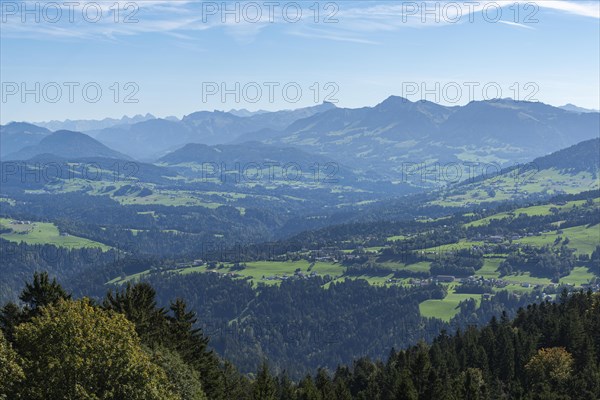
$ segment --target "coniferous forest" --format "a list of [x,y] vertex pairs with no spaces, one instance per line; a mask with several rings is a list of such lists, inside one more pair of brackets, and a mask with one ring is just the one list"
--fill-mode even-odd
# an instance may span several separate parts
[[600,399],[600,294],[590,292],[562,293],[557,301],[530,305],[520,309],[512,320],[505,314],[480,328],[471,327],[453,332],[443,331],[429,343],[422,342],[403,349],[390,349],[387,359],[356,358],[352,363],[339,365],[333,370],[318,368],[300,379],[292,380],[285,371],[274,375],[265,358],[253,374],[243,375],[228,361],[219,357],[207,347],[210,338],[194,326],[198,316],[189,310],[183,299],[173,299],[167,309],[157,306],[155,289],[148,283],[131,284],[119,291],[109,291],[101,302],[72,296],[60,284],[45,273],[36,273],[23,289],[19,297],[24,306],[8,303],[3,306],[0,316],[0,398],[5,399],[297,399],[315,400],[344,399],[578,399]]

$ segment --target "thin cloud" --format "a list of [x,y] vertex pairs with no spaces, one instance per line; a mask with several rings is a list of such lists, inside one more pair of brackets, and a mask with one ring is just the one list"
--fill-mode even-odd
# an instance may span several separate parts
[[520,28],[532,30],[536,29],[532,27],[532,26],[519,23],[517,23],[510,21],[500,20],[499,23],[505,24],[510,26],[514,26]]
[[[453,1],[431,2],[343,2],[335,16],[339,23],[314,23],[312,14],[306,16],[299,22],[294,24],[283,21],[280,14],[273,24],[266,12],[255,22],[225,20],[223,24],[220,15],[203,16],[202,2],[182,0],[178,1],[152,0],[133,3],[140,7],[133,17],[139,21],[135,23],[114,23],[114,2],[97,2],[102,8],[103,18],[97,23],[89,23],[83,20],[81,12],[85,2],[75,7],[76,23],[68,22],[68,9],[63,6],[63,18],[57,23],[28,21],[22,24],[20,15],[8,16],[8,22],[2,22],[2,36],[8,38],[30,38],[39,39],[56,38],[79,39],[113,39],[119,36],[143,35],[149,33],[160,33],[186,40],[196,40],[195,33],[208,30],[221,29],[235,40],[252,43],[265,28],[280,29],[280,33],[315,39],[351,42],[370,45],[379,43],[371,36],[377,33],[393,32],[406,28],[423,28],[440,27],[471,23],[485,23],[483,13],[488,7],[505,9],[516,6],[514,0],[504,0],[471,2]],[[540,0],[527,3],[519,3],[521,7],[528,7],[532,10],[522,10],[521,20],[530,11],[535,11],[534,18],[543,18],[536,10],[546,10],[589,18],[600,19],[600,1],[588,1]],[[522,20],[510,21],[508,16],[496,22],[524,29],[533,29],[532,24]],[[438,17],[422,13],[424,4],[430,9],[438,10]],[[35,1],[27,1],[20,3],[34,8]],[[122,18],[129,13],[121,10],[119,17]],[[121,7],[132,3],[120,2]]]
[[344,36],[336,34],[329,32],[316,32],[296,31],[292,31],[287,34],[295,36],[308,38],[323,39],[337,41],[374,45],[379,43],[374,41],[365,39],[348,36]]
[[541,7],[559,11],[563,11],[568,13],[591,18],[600,19],[600,1],[581,2],[557,0],[539,0],[534,3]]

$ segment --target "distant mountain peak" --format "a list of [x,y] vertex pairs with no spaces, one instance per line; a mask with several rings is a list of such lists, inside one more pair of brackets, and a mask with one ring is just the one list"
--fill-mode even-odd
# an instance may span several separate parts
[[80,132],[90,132],[118,125],[128,125],[148,120],[155,119],[155,116],[149,113],[144,114],[146,115],[138,114],[131,117],[124,115],[120,118],[105,118],[96,120],[92,119],[86,120],[78,120],[66,119],[62,121],[58,120],[54,120],[34,123],[37,125],[54,131],[63,130],[68,130]]
[[268,113],[268,111],[264,110],[262,110],[250,111],[244,108],[242,109],[232,109],[227,112],[231,114],[240,117],[248,117],[261,114]]
[[559,108],[567,111],[579,113],[595,113],[600,112],[599,110],[591,109],[589,109],[577,106],[571,103],[567,103],[566,105],[558,107]]
[[388,105],[407,104],[412,104],[414,103],[410,100],[400,96],[392,95],[390,96],[380,103],[376,105],[376,107],[384,105]]
[[0,134],[22,133],[27,134],[48,134],[51,132],[47,129],[30,123],[24,122],[11,122],[3,126],[0,126]]

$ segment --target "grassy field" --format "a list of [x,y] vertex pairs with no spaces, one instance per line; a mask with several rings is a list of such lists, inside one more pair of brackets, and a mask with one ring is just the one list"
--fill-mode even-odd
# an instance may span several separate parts
[[427,300],[419,304],[420,311],[422,316],[425,317],[439,318],[447,322],[451,320],[459,311],[458,305],[462,301],[469,299],[475,299],[475,300],[479,306],[481,299],[481,294],[464,294],[454,293],[454,285],[450,285],[447,296],[442,300],[434,299]]
[[485,257],[484,260],[484,264],[480,270],[476,271],[475,275],[479,276],[483,276],[485,278],[498,278],[500,273],[496,270],[500,264],[505,258],[499,257]]
[[[266,284],[279,284],[282,280],[269,280],[263,278],[275,277],[290,276],[294,275],[297,268],[306,275],[313,271],[321,276],[329,275],[335,278],[340,277],[344,272],[345,268],[339,264],[320,262],[316,262],[310,270],[311,263],[305,260],[298,261],[288,261],[282,262],[266,261],[248,262],[243,270],[232,270],[232,264],[224,264],[223,268],[214,269],[216,272],[224,274],[230,273],[234,273],[238,275],[243,279],[248,278],[255,284],[260,282]],[[204,273],[210,271],[205,264],[204,266],[188,267],[173,270],[173,272],[180,274],[188,274],[198,272]],[[119,277],[107,282],[120,284],[140,277],[149,272],[148,270],[140,273],[123,278]]]
[[115,278],[105,283],[108,284],[123,284],[131,281],[132,282],[136,281],[143,277],[143,276],[148,274],[150,272],[148,269],[147,271],[143,271],[139,273],[129,275],[125,277],[121,277],[121,276]]
[[200,206],[212,209],[217,208],[223,204],[213,202],[205,201],[197,197],[192,194],[183,192],[156,191],[152,194],[144,197],[140,197],[133,195],[112,197],[124,205],[155,205],[178,206]]
[[413,272],[429,272],[431,263],[432,262],[426,261],[410,264],[406,264],[398,262],[389,261],[380,263],[383,266],[389,268],[393,270],[405,270]]
[[406,236],[402,235],[395,235],[397,236],[392,236],[387,238],[386,240],[389,241],[403,240],[406,239]]
[[508,275],[503,277],[504,280],[513,283],[521,284],[524,283],[529,283],[533,285],[549,285],[551,282],[551,280],[547,278],[532,277],[529,272],[524,272],[520,274]]
[[577,286],[588,283],[595,275],[586,267],[575,267],[568,276],[564,277],[560,279],[560,283],[571,284]]
[[[573,175],[563,173],[552,169],[538,171],[530,170],[518,175],[514,171],[492,177],[488,180],[467,186],[464,192],[451,194],[441,199],[430,203],[443,206],[462,206],[470,204],[481,204],[491,202],[509,200],[545,191],[549,194],[555,194],[562,192],[569,194],[573,194],[591,190],[598,189],[598,181],[588,172],[583,172]],[[487,192],[492,189],[496,194],[492,197]]]
[[454,251],[466,249],[470,249],[474,246],[480,246],[485,243],[481,241],[468,241],[465,239],[461,239],[459,242],[427,248],[422,250],[422,252],[435,254],[446,253]]
[[524,287],[519,284],[510,284],[505,287],[500,289],[495,289],[496,293],[498,291],[509,291],[509,292],[518,294],[529,293],[533,291],[535,287]]
[[557,237],[561,236],[563,239],[568,237],[570,241],[567,246],[576,250],[576,254],[591,254],[597,245],[600,244],[600,223],[591,227],[581,226],[572,227],[547,233],[543,233],[539,236],[526,237],[521,239],[516,240],[513,242],[537,246],[552,245]]
[[9,233],[4,233],[0,235],[4,239],[14,242],[24,242],[31,245],[42,244],[51,244],[59,247],[72,248],[100,248],[104,251],[110,250],[110,247],[101,243],[75,236],[67,235],[61,235],[57,227],[53,223],[32,222],[29,224],[16,224],[12,219],[0,218],[0,226],[3,228],[8,228],[13,231]]
[[14,206],[16,204],[15,200],[5,197],[0,197],[0,203],[4,202],[5,203],[10,204],[8,205]]
[[[522,214],[529,216],[543,216],[552,214],[551,209],[555,208],[559,210],[559,212],[569,211],[576,207],[582,206],[585,202],[585,200],[578,200],[574,201],[570,201],[563,205],[558,205],[552,204],[542,205],[520,208],[513,211],[500,213],[465,224],[465,227],[474,227],[486,225],[492,220],[505,219],[511,217],[516,217]],[[595,198],[594,202],[596,206],[600,206],[600,198]]]

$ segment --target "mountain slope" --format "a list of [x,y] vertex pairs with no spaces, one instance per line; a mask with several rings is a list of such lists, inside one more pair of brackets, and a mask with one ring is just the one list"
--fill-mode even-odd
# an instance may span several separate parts
[[183,117],[181,121],[177,121],[158,119],[152,119],[135,124],[114,126],[94,133],[96,138],[106,145],[139,159],[152,159],[157,158],[188,143],[200,143],[211,145],[228,143],[238,139],[244,142],[252,139],[250,135],[247,139],[246,134],[264,129],[277,131],[282,130],[297,119],[308,117],[336,107],[330,103],[324,103],[317,106],[298,109],[273,112],[251,113],[246,116],[241,116],[226,112],[216,111],[211,112],[205,111],[196,112]]
[[196,163],[209,162],[219,163],[224,162],[230,163],[273,162],[287,163],[291,162],[304,163],[319,161],[331,161],[323,156],[315,156],[309,153],[290,147],[283,147],[268,145],[256,142],[249,142],[244,144],[234,145],[220,145],[210,146],[202,144],[188,144],[177,150],[162,157],[159,161],[169,164],[179,164],[192,162]]
[[16,152],[6,156],[6,160],[27,160],[38,155],[45,154],[50,154],[68,159],[78,159],[86,157],[100,157],[126,160],[131,158],[127,156],[109,148],[96,140],[80,132],[66,131],[63,130],[52,133],[41,140],[38,144],[26,147]]
[[446,206],[460,206],[499,201],[514,200],[539,197],[543,198],[562,193],[573,194],[600,188],[600,138],[585,141],[542,157],[536,158],[531,162],[500,170],[490,171],[473,179],[467,180],[442,193],[440,199],[431,203]]
[[582,113],[591,113],[598,112],[598,110],[585,108],[576,106],[576,105],[569,103],[565,105],[558,108],[560,108],[564,110],[573,112]]
[[153,119],[129,125],[120,125],[101,130],[95,136],[97,140],[108,146],[138,159],[152,158],[155,154],[160,154],[178,147],[192,140],[193,136],[192,131],[185,125],[178,121],[171,121],[163,119]]
[[588,140],[558,151],[546,156],[535,159],[533,162],[539,169],[555,169],[560,170],[566,173],[575,174],[581,172],[597,173],[600,168],[600,138]]
[[284,169],[293,176],[298,172],[302,172],[306,178],[318,172],[321,179],[325,179],[329,176],[336,180],[347,180],[353,184],[357,184],[357,177],[346,167],[325,156],[311,154],[297,148],[268,145],[257,142],[248,142],[241,144],[233,144],[209,146],[204,144],[191,143],[162,157],[158,162],[175,168],[180,172],[188,176],[212,170],[207,164],[211,164],[215,168],[225,171],[243,171],[244,175],[252,175],[258,167],[263,171],[260,175],[266,180],[271,175],[281,177],[281,175],[275,172]]
[[0,156],[3,157],[8,154],[16,152],[27,146],[32,146],[37,144],[45,137],[51,133],[48,129],[27,123],[23,122],[13,122],[0,127]]
[[276,136],[272,134],[263,142],[296,146],[308,151],[352,160],[358,169],[374,169],[390,176],[397,175],[407,164],[441,162],[467,162],[471,161],[492,162],[505,166],[514,162],[523,162],[584,140],[596,137],[600,129],[600,117],[598,113],[578,114],[540,103],[504,100],[473,102],[461,107],[445,107],[426,101],[412,102],[402,98],[392,96],[376,106],[356,109],[334,109],[297,121]]

